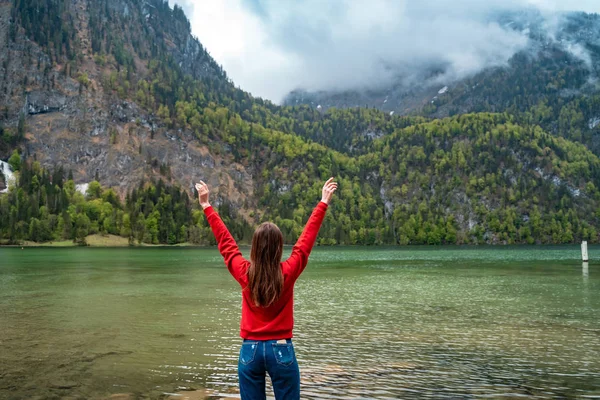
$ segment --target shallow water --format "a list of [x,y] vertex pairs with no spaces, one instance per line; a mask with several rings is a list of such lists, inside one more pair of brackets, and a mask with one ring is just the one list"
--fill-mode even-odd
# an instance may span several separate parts
[[[303,399],[485,398],[600,398],[600,261],[583,268],[578,247],[571,247],[479,248],[335,248],[314,250],[309,266],[296,285],[295,345],[301,369]],[[216,394],[236,394],[237,384],[238,329],[241,297],[237,283],[230,277],[215,249],[0,249],[0,399],[45,398],[105,398],[115,393],[132,393],[139,398],[160,398],[181,388],[207,388]],[[600,260],[600,248],[590,248],[591,260]]]

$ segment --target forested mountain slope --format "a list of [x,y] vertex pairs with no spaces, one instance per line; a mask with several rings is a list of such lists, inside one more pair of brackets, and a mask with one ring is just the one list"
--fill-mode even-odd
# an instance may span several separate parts
[[[203,178],[214,190],[214,201],[238,238],[248,241],[255,223],[271,219],[280,226],[288,243],[295,241],[319,196],[320,184],[331,175],[340,181],[339,197],[333,204],[322,229],[321,244],[558,243],[598,239],[600,159],[584,146],[546,132],[516,115],[479,113],[434,120],[423,117],[399,117],[374,109],[330,110],[324,113],[307,106],[280,107],[239,90],[190,33],[188,21],[180,8],[171,9],[161,0],[37,0],[0,2],[0,24],[4,47],[0,54],[5,79],[0,85],[3,129],[0,152],[4,161],[17,148],[12,164],[19,170],[19,184],[0,198],[0,239],[4,241],[70,239],[82,242],[88,233],[110,233],[128,237],[131,243],[208,243],[212,238],[200,211],[193,206],[192,182]],[[95,180],[83,196],[74,186]]]
[[373,107],[397,115],[419,115],[436,118],[474,112],[507,112],[517,117],[521,124],[539,124],[550,133],[583,143],[596,153],[600,155],[600,86],[598,82],[600,54],[600,14],[572,13],[556,16],[559,21],[556,32],[550,30],[541,15],[533,12],[499,14],[496,18],[497,22],[517,32],[526,32],[529,42],[526,48],[513,56],[506,66],[488,68],[477,74],[457,81],[438,81],[434,72],[429,80],[407,84],[398,83],[387,87],[375,87],[357,91],[332,92],[324,91],[311,93],[300,90],[291,93],[284,102],[289,105],[305,104],[324,110],[331,108]]

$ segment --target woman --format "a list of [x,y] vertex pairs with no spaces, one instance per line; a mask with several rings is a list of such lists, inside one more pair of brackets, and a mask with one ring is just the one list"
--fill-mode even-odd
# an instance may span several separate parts
[[283,235],[275,224],[267,222],[260,225],[253,234],[250,261],[243,258],[235,241],[217,213],[209,204],[209,187],[203,182],[196,184],[200,202],[217,241],[218,247],[232,276],[238,281],[242,289],[242,302],[241,335],[243,341],[238,364],[239,383],[242,400],[255,400],[266,399],[265,382],[266,372],[271,377],[274,393],[277,400],[295,400],[300,398],[300,379],[299,370],[292,342],[293,316],[293,287],[299,276],[306,267],[310,253],[325,215],[329,202],[338,185],[330,178],[322,188],[322,198],[310,217],[289,258],[282,263]]

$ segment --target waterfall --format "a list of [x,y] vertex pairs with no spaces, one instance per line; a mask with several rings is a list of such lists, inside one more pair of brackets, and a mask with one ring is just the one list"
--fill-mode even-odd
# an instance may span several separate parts
[[6,189],[0,191],[0,193],[7,193],[9,188],[10,187],[14,184],[14,180],[15,180],[14,174],[9,164],[5,162],[0,160],[0,169],[5,177]]
[[85,196],[87,192],[89,185],[89,183],[84,183],[82,184],[78,184],[75,186],[76,190],[77,191],[81,193],[81,194]]

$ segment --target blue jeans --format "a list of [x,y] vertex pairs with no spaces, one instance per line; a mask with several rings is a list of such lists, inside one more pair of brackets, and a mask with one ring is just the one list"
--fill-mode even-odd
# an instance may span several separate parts
[[242,400],[266,400],[265,387],[266,372],[271,378],[275,399],[280,400],[300,400],[300,378],[299,369],[291,339],[287,339],[285,344],[279,344],[276,340],[258,341],[245,339],[242,345],[238,365],[239,386]]

